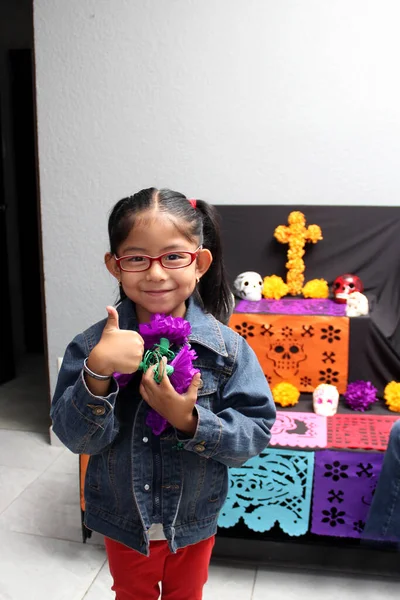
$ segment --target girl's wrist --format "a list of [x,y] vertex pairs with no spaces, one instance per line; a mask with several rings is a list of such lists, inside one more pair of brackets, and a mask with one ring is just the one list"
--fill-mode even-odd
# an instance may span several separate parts
[[194,436],[195,432],[196,432],[198,423],[198,419],[197,414],[194,414],[194,411],[177,427],[176,428],[183,433],[187,435]]
[[107,376],[111,377],[114,371],[108,360],[96,345],[89,355],[86,363],[90,370],[97,374],[101,376]]

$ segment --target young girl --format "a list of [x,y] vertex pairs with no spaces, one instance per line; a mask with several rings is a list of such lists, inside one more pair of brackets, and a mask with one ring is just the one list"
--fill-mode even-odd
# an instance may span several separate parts
[[[163,600],[200,600],[207,577],[219,512],[226,498],[228,486],[228,467],[241,465],[268,445],[276,412],[268,385],[255,355],[243,338],[221,323],[227,321],[231,308],[231,297],[223,266],[220,237],[215,208],[202,201],[189,200],[181,193],[150,188],[117,202],[109,218],[110,251],[105,256],[106,267],[120,284],[121,301],[116,308],[107,307],[108,317],[77,336],[66,350],[51,409],[54,431],[71,451],[90,455],[85,485],[85,522],[87,527],[104,535],[117,600],[158,600],[161,582]],[[184,318],[191,326],[189,341],[197,356],[193,366],[198,370],[185,393],[175,391],[162,363],[145,371],[138,370],[143,359],[144,343],[138,332],[139,326],[149,322],[155,313]],[[148,423],[148,412],[155,411],[169,423],[161,434],[154,433]],[[125,374],[128,384],[121,386]]]

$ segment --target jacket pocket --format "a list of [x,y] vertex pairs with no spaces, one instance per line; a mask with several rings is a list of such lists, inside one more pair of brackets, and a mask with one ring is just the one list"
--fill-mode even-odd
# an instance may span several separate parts
[[92,455],[89,460],[86,477],[86,484],[92,489],[97,491],[101,491],[101,488],[102,455]]
[[201,380],[200,385],[198,391],[198,395],[197,404],[203,407],[214,411],[216,402],[217,393],[219,386],[220,373],[209,368],[199,366],[201,373]]
[[209,485],[209,489],[208,502],[215,503],[221,500],[222,496],[226,495],[227,489],[227,467],[221,463],[212,459],[208,460],[209,474],[207,480],[207,485]]

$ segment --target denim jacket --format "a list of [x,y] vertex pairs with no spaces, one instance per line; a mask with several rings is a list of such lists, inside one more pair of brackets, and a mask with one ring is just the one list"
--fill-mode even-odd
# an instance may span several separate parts
[[[85,484],[85,525],[144,554],[149,554],[149,529],[152,523],[162,523],[171,551],[196,543],[215,534],[219,512],[226,498],[228,487],[228,467],[240,466],[251,457],[257,455],[268,445],[276,411],[266,379],[254,353],[243,338],[205,312],[190,298],[185,318],[191,323],[192,331],[189,340],[198,357],[193,365],[201,370],[201,380],[196,407],[198,418],[197,430],[191,439],[170,426],[158,438],[145,423],[148,407],[139,394],[140,373],[136,373],[126,387],[120,390],[116,380],[112,378],[107,398],[94,396],[86,386],[82,369],[84,360],[99,341],[106,321],[102,320],[74,338],[66,350],[52,403],[51,412],[54,432],[72,452],[90,454]],[[120,329],[138,330],[134,304],[126,298],[118,307]]]

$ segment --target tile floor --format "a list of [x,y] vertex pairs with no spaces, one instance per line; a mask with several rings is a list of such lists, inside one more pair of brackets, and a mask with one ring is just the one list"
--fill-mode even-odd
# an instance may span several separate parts
[[[0,387],[0,600],[112,600],[113,594],[110,590],[111,582],[101,537],[96,535],[85,545],[81,543],[77,467],[77,458],[64,448],[50,446],[48,442],[48,414],[46,386],[43,365],[40,360],[33,360],[16,380]],[[272,569],[223,566],[213,564],[210,570],[210,578],[204,593],[204,600],[264,600],[268,598],[280,598],[284,600],[320,599],[363,600],[397,599],[400,591],[400,583],[395,581],[340,576]]]

